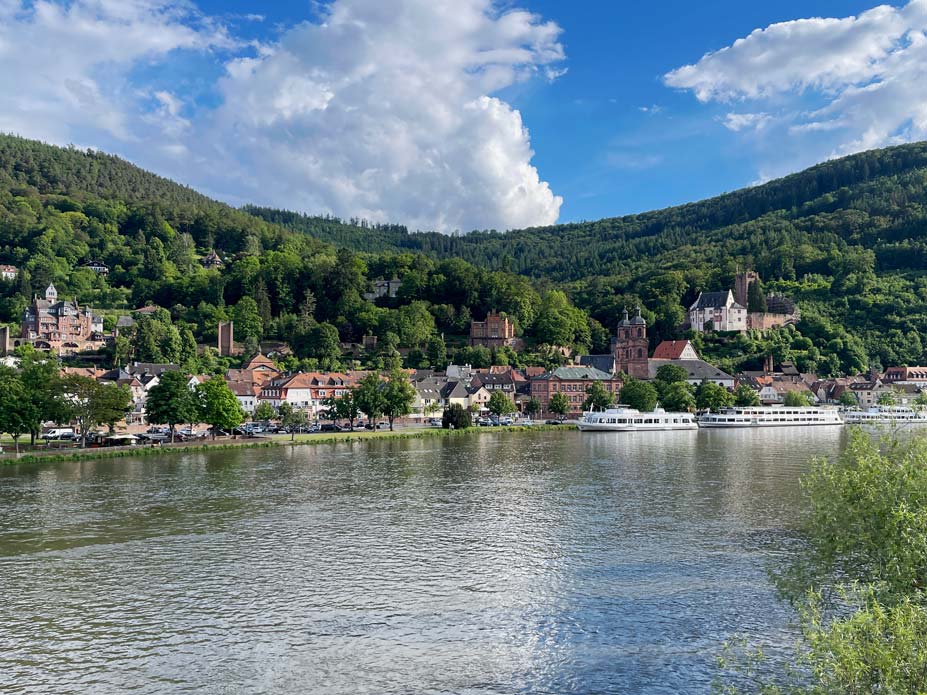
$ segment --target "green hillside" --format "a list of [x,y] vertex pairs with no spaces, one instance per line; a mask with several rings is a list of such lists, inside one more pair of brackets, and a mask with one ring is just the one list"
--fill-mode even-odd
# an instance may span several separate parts
[[[397,225],[375,225],[252,207],[237,210],[106,154],[50,146],[11,136],[0,136],[0,261],[23,269],[16,283],[0,284],[0,321],[16,323],[30,295],[54,281],[60,293],[101,308],[124,309],[154,303],[167,309],[154,335],[127,347],[136,358],[176,354],[177,335],[212,342],[217,320],[234,317],[241,338],[288,340],[305,359],[337,363],[335,343],[375,334],[386,344],[438,355],[465,332],[471,317],[480,318],[492,308],[511,314],[529,345],[571,344],[582,350],[605,350],[623,307],[643,303],[654,340],[679,337],[684,309],[700,291],[730,288],[737,267],[759,270],[767,291],[783,293],[799,301],[804,317],[797,329],[750,336],[698,339],[705,353],[730,369],[757,367],[767,353],[826,374],[866,369],[870,364],[924,363],[927,334],[927,226],[927,145],[921,143],[865,153],[829,162],[778,181],[693,204],[645,214],[543,228],[452,236],[412,233]],[[395,277],[402,281],[398,296],[372,304],[361,297],[375,279]],[[222,271],[202,269],[199,258],[214,249],[227,261]],[[475,361],[524,359],[506,355],[473,354],[464,350],[450,357]],[[89,259],[104,261],[112,270],[106,278],[80,266]]]
[[[801,330],[841,353],[844,363],[862,360],[861,349],[883,364],[923,362],[927,324],[927,142],[862,153],[825,163],[776,181],[688,205],[631,216],[507,232],[478,232],[462,236],[411,233],[395,228],[377,228],[370,232],[346,226],[331,232],[318,227],[318,219],[253,207],[251,213],[358,250],[402,249],[421,252],[434,258],[459,257],[482,267],[503,269],[563,283],[578,304],[607,326],[613,322],[618,307],[639,298],[655,311],[661,335],[681,320],[681,307],[692,302],[699,291],[731,288],[737,267],[759,270],[768,288],[799,300],[807,318]],[[860,340],[848,348],[841,327]]]

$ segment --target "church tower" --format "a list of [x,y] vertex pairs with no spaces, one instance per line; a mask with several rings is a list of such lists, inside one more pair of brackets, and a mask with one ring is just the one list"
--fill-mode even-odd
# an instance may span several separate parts
[[624,311],[623,319],[619,322],[615,347],[615,357],[616,369],[638,379],[645,379],[649,378],[648,361],[649,344],[647,336],[647,327],[646,320],[642,317],[640,307],[637,307],[636,317],[629,319],[627,310]]

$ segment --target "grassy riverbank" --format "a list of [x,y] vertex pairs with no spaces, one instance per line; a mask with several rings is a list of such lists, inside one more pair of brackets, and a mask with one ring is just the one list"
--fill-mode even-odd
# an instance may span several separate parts
[[397,439],[416,439],[432,437],[453,437],[465,435],[500,433],[526,433],[544,431],[561,431],[576,428],[570,425],[538,425],[528,427],[520,426],[481,428],[476,427],[463,430],[448,430],[437,428],[404,428],[396,431],[344,432],[328,434],[308,434],[298,435],[293,442],[288,435],[256,439],[222,439],[195,444],[165,444],[161,446],[143,446],[60,450],[34,451],[17,456],[8,452],[0,457],[0,465],[61,462],[190,453],[247,448],[272,448],[284,446],[320,445],[362,441]]

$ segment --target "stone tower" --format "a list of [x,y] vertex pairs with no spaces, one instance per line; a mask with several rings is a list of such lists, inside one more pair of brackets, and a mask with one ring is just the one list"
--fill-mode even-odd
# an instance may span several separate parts
[[235,354],[234,331],[234,324],[231,320],[227,322],[220,322],[218,325],[218,351],[220,356],[232,356]]
[[636,316],[629,320],[627,309],[625,310],[623,319],[619,322],[615,347],[615,357],[616,369],[638,379],[645,379],[649,378],[648,362],[649,346],[646,321],[641,315],[641,310],[638,306]]
[[751,284],[759,281],[759,275],[754,271],[739,272],[735,276],[735,281],[734,298],[737,303],[744,307],[748,307],[749,297],[749,288]]
[[51,303],[56,303],[58,300],[58,294],[56,289],[52,283],[46,288],[45,295],[45,300]]

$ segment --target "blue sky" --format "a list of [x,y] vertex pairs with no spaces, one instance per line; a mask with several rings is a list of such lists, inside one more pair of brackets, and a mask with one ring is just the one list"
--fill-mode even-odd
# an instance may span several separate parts
[[234,204],[253,202],[317,213],[401,222],[415,229],[507,228],[607,217],[692,201],[792,172],[829,157],[927,137],[927,0],[879,6],[871,2],[813,0],[758,3],[667,0],[657,3],[532,0],[342,0],[260,3],[253,0],[0,0],[0,92],[0,131],[110,151]]

